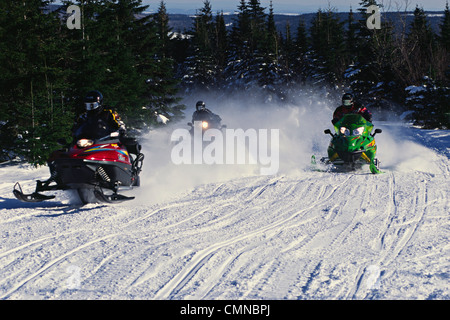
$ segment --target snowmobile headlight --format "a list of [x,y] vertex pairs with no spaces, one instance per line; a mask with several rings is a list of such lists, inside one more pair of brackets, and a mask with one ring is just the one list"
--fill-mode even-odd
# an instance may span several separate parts
[[350,130],[344,127],[340,127],[340,132],[341,134],[346,136],[350,135]]
[[209,125],[208,122],[204,121],[202,123],[202,127],[203,129],[207,129]]
[[353,130],[353,135],[355,136],[362,135],[362,134],[364,131],[364,127],[360,127],[358,128]]
[[81,139],[77,141],[77,146],[80,148],[84,148],[89,147],[93,145],[93,140],[87,139]]

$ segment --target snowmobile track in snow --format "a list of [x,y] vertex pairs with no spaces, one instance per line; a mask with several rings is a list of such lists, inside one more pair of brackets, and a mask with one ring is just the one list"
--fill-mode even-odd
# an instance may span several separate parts
[[[430,166],[422,164],[420,155],[407,158],[421,169],[407,169],[385,161],[387,173],[382,175],[351,173],[327,173],[303,171],[269,177],[257,176],[234,177],[211,183],[201,183],[172,198],[156,203],[145,203],[145,198],[154,195],[143,192],[140,198],[123,205],[96,205],[78,206],[69,201],[53,200],[44,204],[22,204],[10,196],[15,180],[28,181],[30,170],[16,168],[14,175],[9,168],[0,168],[3,183],[0,187],[0,232],[2,239],[0,250],[0,299],[291,299],[448,299],[449,215],[450,208],[449,159],[428,154],[423,158],[434,159]],[[67,286],[74,269],[79,271],[78,287]],[[31,171],[38,179],[40,171]]]

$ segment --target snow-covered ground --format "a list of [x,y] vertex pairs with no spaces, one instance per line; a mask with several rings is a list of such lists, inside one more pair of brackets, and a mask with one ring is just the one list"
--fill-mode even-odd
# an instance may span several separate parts
[[311,153],[324,154],[329,140],[322,130],[328,128],[331,107],[321,105],[322,112],[311,112],[301,105],[282,109],[273,114],[240,113],[236,118],[233,111],[222,106],[219,112],[228,127],[251,127],[256,117],[262,126],[280,128],[280,171],[274,176],[261,176],[253,166],[223,165],[173,165],[170,160],[170,132],[176,125],[149,134],[143,142],[146,155],[141,188],[131,191],[137,198],[131,202],[113,205],[95,204],[80,206],[72,194],[58,192],[55,200],[37,204],[20,203],[11,193],[15,181],[20,181],[28,191],[33,189],[35,179],[47,179],[48,168],[32,169],[26,166],[4,166],[0,168],[0,299],[288,299],[450,299],[449,287],[450,135],[450,131],[424,131],[396,122],[374,122],[384,132],[376,137],[384,174],[372,175],[366,170],[349,173],[331,173],[311,172],[308,167]]

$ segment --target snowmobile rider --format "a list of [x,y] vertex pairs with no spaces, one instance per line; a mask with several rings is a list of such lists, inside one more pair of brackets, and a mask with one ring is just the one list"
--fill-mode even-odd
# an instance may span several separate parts
[[215,114],[208,109],[206,107],[205,103],[202,101],[198,101],[196,104],[196,110],[193,115],[192,118],[192,122],[205,120],[205,118],[210,119],[208,120],[216,123],[220,123],[222,119],[221,118],[221,117]]
[[367,121],[372,122],[372,114],[367,108],[363,106],[358,103],[354,102],[354,98],[352,94],[347,93],[342,96],[342,105],[337,108],[334,113],[332,123],[335,124],[346,114],[353,113],[357,114],[361,114]]
[[72,130],[72,136],[76,139],[83,134],[87,135],[92,138],[102,138],[114,132],[119,132],[123,136],[126,132],[125,124],[121,119],[117,112],[113,111],[110,107],[103,105],[103,96],[100,92],[95,90],[87,93],[84,99],[84,103],[86,112],[79,116]]
[[75,140],[79,138],[81,134],[86,134],[92,138],[102,138],[116,132],[120,140],[125,146],[128,152],[136,156],[135,161],[136,163],[143,160],[143,154],[140,153],[141,147],[135,138],[130,137],[126,137],[126,129],[125,124],[121,119],[118,113],[114,111],[109,107],[103,104],[103,96],[100,91],[95,90],[87,93],[84,99],[84,101],[86,112],[79,116],[72,130],[72,135]]

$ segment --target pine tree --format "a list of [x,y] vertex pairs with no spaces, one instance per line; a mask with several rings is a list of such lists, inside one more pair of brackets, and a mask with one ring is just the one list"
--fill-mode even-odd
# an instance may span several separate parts
[[308,50],[309,44],[308,46],[307,32],[304,20],[300,17],[298,26],[296,34],[295,43],[296,48],[300,54],[305,54]]
[[21,155],[27,160],[35,164],[45,164],[48,154],[55,148],[57,138],[62,137],[65,130],[68,126],[67,118],[71,114],[65,107],[63,98],[67,88],[66,73],[61,62],[66,54],[60,37],[60,21],[57,13],[48,13],[43,10],[51,2],[38,0],[25,2],[6,0],[0,3],[0,35],[2,39],[0,58],[0,106],[2,111],[0,125],[2,133],[1,139],[3,154]]
[[276,27],[275,23],[273,7],[272,1],[270,1],[269,12],[268,16],[267,17],[267,47],[266,49],[269,54],[273,54],[276,57],[278,57],[280,48],[280,41]]
[[165,4],[162,1],[156,14],[151,16],[146,16],[134,22],[135,26],[133,33],[133,37],[130,41],[129,46],[134,45],[135,65],[141,79],[140,83],[144,85],[142,106],[136,109],[136,118],[142,126],[149,127],[157,125],[156,115],[161,114],[173,121],[182,118],[185,106],[180,104],[181,98],[178,97],[178,88],[180,80],[176,78],[175,73],[176,62],[170,53],[174,45],[169,37],[171,30],[168,26],[169,24],[168,16],[165,8]]
[[410,55],[414,65],[414,69],[411,73],[411,83],[423,86],[422,101],[418,101],[411,106],[415,111],[415,115],[416,123],[426,128],[448,128],[450,124],[449,118],[450,108],[449,98],[450,92],[447,85],[443,85],[437,75],[439,67],[439,62],[436,58],[439,51],[436,41],[436,36],[432,30],[426,15],[423,9],[417,6],[414,12],[414,19],[410,26],[410,30],[407,36],[408,43],[411,49]]
[[343,24],[334,12],[330,8],[326,11],[318,10],[314,19],[313,20],[310,33],[312,46],[316,57],[316,64],[315,62],[316,72],[315,77],[319,83],[325,81],[331,83],[338,83],[342,74],[345,69],[345,61],[343,57],[345,50],[345,44],[343,36]]
[[435,70],[433,64],[433,57],[436,51],[436,47],[435,36],[432,30],[427,17],[423,9],[416,6],[414,13],[414,18],[410,26],[409,32],[407,35],[407,43],[409,48],[411,48],[409,53],[413,67],[411,64],[409,71],[410,71],[411,81],[416,83],[420,82],[424,76],[435,78]]
[[92,0],[85,0],[77,3],[83,10],[82,29],[74,40],[74,47],[81,48],[73,51],[73,58],[76,62],[75,67],[77,71],[73,78],[77,92],[73,92],[82,107],[81,100],[86,91],[97,89],[103,93],[106,103],[116,109],[122,117],[130,130],[137,129],[143,129],[156,124],[155,112],[159,112],[174,116],[179,114],[179,106],[170,106],[180,100],[175,97],[177,81],[174,77],[174,61],[166,56],[168,50],[165,46],[166,38],[160,34],[152,15],[142,14],[149,6],[143,6],[141,0],[104,0],[100,2]]
[[301,83],[305,82],[308,75],[308,70],[311,63],[308,58],[309,47],[307,31],[303,17],[300,17],[298,26],[296,32],[296,36],[293,42],[293,49],[290,57],[292,73],[294,78]]
[[[440,26],[440,34],[439,38],[440,44],[443,50],[443,56],[445,60],[443,69],[445,68],[444,72],[446,81],[450,83],[450,11],[448,2],[447,0],[446,7],[444,13],[444,17]],[[450,115],[447,115],[449,119]],[[450,122],[450,119],[447,120]]]
[[374,0],[364,0],[360,2],[359,11],[361,18],[355,25],[351,20],[354,20],[349,17],[349,29],[347,35],[347,43],[354,43],[354,48],[353,52],[348,51],[351,64],[347,70],[346,77],[346,85],[350,87],[357,99],[375,112],[374,108],[382,108],[388,106],[385,99],[390,99],[397,95],[394,93],[399,84],[395,82],[396,76],[393,72],[392,62],[394,62],[395,50],[393,42],[393,27],[391,23],[382,17],[381,24],[381,29],[369,29],[367,26],[367,20],[372,13],[367,13],[367,8],[373,5],[377,6],[381,11],[382,7]]
[[240,0],[240,3],[238,7],[237,19],[233,24],[233,30],[232,28],[231,38],[233,46],[234,51],[237,55],[242,56],[248,51],[248,40],[247,38],[250,32],[250,19],[249,12],[247,4],[245,0]]
[[450,11],[448,1],[446,3],[446,7],[444,12],[444,16],[440,25],[440,36],[439,38],[441,46],[450,54]]
[[250,31],[248,39],[251,52],[262,52],[266,49],[264,47],[268,36],[267,32],[266,15],[264,11],[265,9],[261,5],[259,0],[249,0],[248,7],[248,12],[250,19]]
[[227,58],[229,49],[229,45],[228,34],[225,23],[223,12],[217,13],[215,21],[214,30],[214,53],[216,68],[217,68],[216,79],[217,86],[222,86],[225,79],[225,75],[224,72],[226,68],[227,64]]
[[350,62],[354,62],[356,59],[357,37],[356,35],[358,26],[356,22],[355,21],[353,10],[351,7],[350,9],[347,22],[346,43],[346,55],[348,58]]
[[194,20],[194,24],[192,34],[192,55],[188,58],[187,69],[187,81],[192,84],[201,88],[208,90],[214,87],[217,73],[217,67],[214,55],[214,51],[215,39],[214,41],[215,29],[211,4],[208,0],[204,0],[204,5],[198,12]]
[[[266,24],[261,31],[262,31],[258,41],[265,41],[265,46],[263,46],[255,52],[255,57],[259,56],[259,64],[254,67],[259,68],[260,72],[258,76],[260,86],[269,86],[270,90],[274,90],[274,85],[280,83],[282,78],[282,73],[285,75],[290,73],[281,70],[279,63],[280,63],[280,56],[282,41],[277,31],[275,24],[272,1],[270,1],[269,14],[267,15]],[[263,14],[258,16],[265,17],[264,11]],[[258,10],[264,10],[262,7]]]
[[172,34],[172,29],[169,25],[169,16],[167,12],[166,6],[164,1],[161,1],[157,11],[154,15],[154,21],[156,25],[157,30],[157,34],[161,44],[161,52],[164,58],[171,56],[171,52],[170,37],[171,32]]
[[240,0],[238,8],[237,16],[233,24],[230,36],[230,43],[228,57],[228,65],[225,71],[226,82],[230,87],[230,89],[235,90],[243,89],[246,87],[249,80],[250,71],[250,62],[253,58],[253,53],[250,44],[250,39],[249,39],[251,30],[250,25],[251,19],[248,6],[245,0]]

